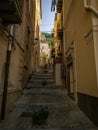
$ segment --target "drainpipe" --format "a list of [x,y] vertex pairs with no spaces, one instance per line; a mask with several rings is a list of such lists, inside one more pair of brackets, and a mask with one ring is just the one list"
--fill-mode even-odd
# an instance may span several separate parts
[[87,0],[84,0],[84,4],[85,8],[91,11],[97,16],[98,16],[98,11],[92,6],[87,4]]
[[10,63],[11,53],[13,38],[12,36],[13,32],[13,25],[11,25],[10,28],[10,33],[8,37],[8,46],[6,56],[5,70],[4,83],[3,93],[2,100],[1,113],[1,120],[4,120],[5,118],[6,109],[7,97],[8,85],[9,71]]

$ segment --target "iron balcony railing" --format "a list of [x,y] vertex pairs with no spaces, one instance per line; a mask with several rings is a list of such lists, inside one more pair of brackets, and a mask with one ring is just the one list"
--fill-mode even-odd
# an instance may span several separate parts
[[57,5],[57,13],[61,13],[63,2],[63,0],[58,0]]
[[63,38],[63,29],[58,29],[57,35],[60,40],[64,39]]

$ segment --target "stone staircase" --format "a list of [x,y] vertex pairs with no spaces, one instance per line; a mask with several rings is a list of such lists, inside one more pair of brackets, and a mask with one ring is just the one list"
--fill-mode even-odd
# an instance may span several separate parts
[[48,83],[46,84],[53,84],[54,83],[54,79],[52,71],[51,73],[47,73],[43,71],[43,73],[37,73],[39,72],[34,73],[34,74],[31,79],[30,82],[31,83],[33,84],[31,85],[36,84],[42,85],[42,81],[43,83],[44,81]]
[[[56,85],[54,81],[53,73],[51,69],[47,70],[47,74],[45,70],[42,68],[32,75],[32,76],[26,88],[23,90],[21,98],[15,103],[15,108],[7,118],[1,125],[0,123],[0,130],[6,130],[4,129],[11,130],[9,129],[14,130],[38,130],[97,130],[97,128],[92,123],[79,109],[76,105],[75,102],[70,99],[67,95],[67,93],[63,86]],[[47,106],[47,107],[49,111],[49,117],[47,120],[47,124],[41,125],[34,125],[32,122],[32,113],[36,110],[40,108],[42,106]],[[43,86],[41,82],[46,80],[47,84]]]

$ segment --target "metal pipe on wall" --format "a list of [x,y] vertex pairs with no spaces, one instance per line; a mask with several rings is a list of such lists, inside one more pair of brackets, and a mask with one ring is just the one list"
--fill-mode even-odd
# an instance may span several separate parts
[[10,28],[10,33],[8,37],[8,46],[6,56],[5,70],[4,83],[3,93],[2,100],[1,113],[1,120],[4,120],[5,118],[6,111],[7,97],[8,85],[9,71],[10,64],[11,52],[12,48],[13,36],[12,38],[13,30],[13,25],[11,25]]

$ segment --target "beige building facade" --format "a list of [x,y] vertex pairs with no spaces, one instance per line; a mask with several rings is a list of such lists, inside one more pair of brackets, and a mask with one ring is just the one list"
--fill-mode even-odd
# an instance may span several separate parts
[[41,4],[41,0],[36,0],[38,1],[34,0],[35,5],[34,8],[35,6],[34,13],[34,17],[35,15],[34,20],[34,24],[35,22],[34,29],[34,36],[33,51],[33,62],[34,60],[33,65],[34,71],[39,67],[40,63],[40,48],[41,36],[40,27],[42,16]]
[[[97,125],[98,125],[98,118],[97,120],[98,114],[98,108],[97,110],[98,104],[98,1],[96,0],[58,0],[57,5],[57,12],[55,16],[54,25],[54,31],[53,40],[53,48],[55,56],[57,56],[57,49],[55,48],[58,48],[57,44],[58,34],[57,36],[58,28],[58,21],[61,20],[60,24],[61,23],[63,35],[62,44],[60,44],[62,49],[61,51],[63,54],[63,64],[65,69],[63,81],[65,87],[68,91],[68,95],[73,99],[75,100],[77,104],[84,113]],[[59,15],[63,16],[58,20],[57,18],[58,14]]]
[[[5,7],[5,1],[1,3],[0,4],[0,11],[5,13],[3,15],[0,13],[0,58],[1,56],[0,65],[0,112],[1,118],[4,119],[5,118],[5,114],[11,111],[15,102],[19,97],[23,88],[25,87],[33,71],[35,70],[34,65],[34,50],[35,34],[38,33],[40,34],[40,28],[39,30],[35,29],[36,25],[36,23],[35,16],[39,18],[37,19],[40,21],[41,15],[41,1],[38,2],[30,0],[25,0],[19,1],[21,0],[16,0],[14,1],[16,2],[12,1],[12,5],[11,3],[9,8],[9,1],[7,1],[6,8]],[[36,47],[36,49],[39,53],[39,47]],[[37,11],[37,14],[35,13],[38,7],[39,11]],[[38,27],[40,23],[40,22],[38,22],[37,23]],[[11,15],[9,15],[9,12],[12,12]],[[12,8],[15,10],[14,11],[10,9]],[[2,115],[3,111],[5,113]],[[15,15],[13,12],[16,12]],[[40,15],[38,16],[35,15]],[[4,9],[3,7],[4,5]],[[6,18],[7,16],[7,20]]]
[[58,57],[60,52],[61,54],[62,52],[62,47],[63,43],[62,45],[63,41],[62,42],[63,38],[63,33],[62,26],[62,22],[63,18],[62,20],[62,14],[60,13],[56,13],[55,16],[54,22],[53,35],[53,40],[52,38],[53,44],[53,48],[55,48],[55,57]]
[[64,77],[63,73],[62,73],[64,69],[63,62],[63,49],[64,51],[63,47],[64,49],[63,44],[63,16],[62,9],[63,1],[58,0],[57,7],[57,13],[55,13],[54,26],[53,30],[52,45],[52,50],[54,57],[54,66],[55,80],[56,84],[61,85],[63,85],[64,81],[64,79],[63,81]]
[[75,0],[63,0],[63,22],[64,38],[63,36],[64,44],[64,53],[66,69],[66,87],[67,85],[69,95],[73,97],[76,101],[81,110],[83,110],[94,123],[98,125],[98,119],[97,121],[98,113],[98,109],[97,111],[98,103],[98,54],[98,1],[96,0],[79,0],[81,1]]

